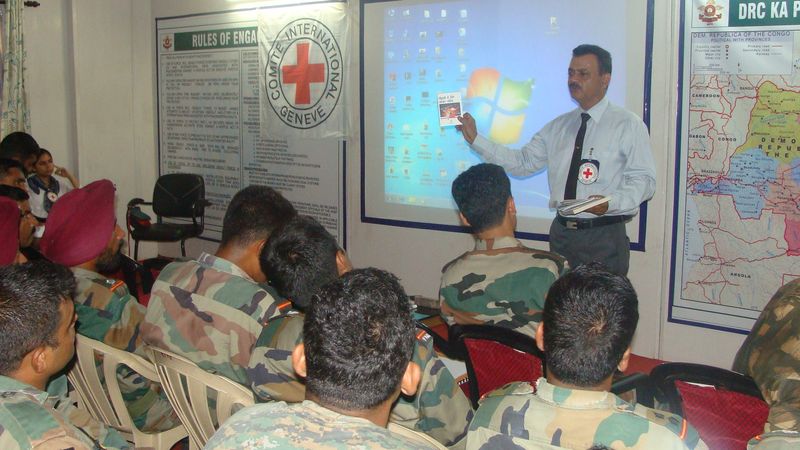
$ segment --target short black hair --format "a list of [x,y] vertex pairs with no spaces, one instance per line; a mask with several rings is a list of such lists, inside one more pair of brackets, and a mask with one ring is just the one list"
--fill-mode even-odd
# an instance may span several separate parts
[[479,233],[502,223],[505,213],[508,200],[511,196],[510,181],[504,169],[498,165],[487,163],[481,163],[471,167],[457,176],[453,182],[451,192],[460,212],[468,221],[474,233]]
[[302,309],[308,305],[313,294],[323,285],[339,277],[336,261],[337,253],[340,249],[334,237],[312,217],[298,214],[273,233],[260,254],[260,266],[268,281],[282,297],[289,299],[296,306]]
[[50,156],[52,160],[52,154],[49,150],[40,147],[35,153],[36,158],[36,162],[44,155]]
[[637,294],[630,282],[626,277],[609,272],[605,266],[599,263],[589,263],[577,267],[554,282],[549,289],[543,312],[544,342],[547,370],[562,382],[582,387],[596,386],[613,374],[623,355],[631,343],[639,319]]
[[583,44],[574,48],[572,53],[573,57],[581,56],[589,54],[595,55],[597,57],[599,64],[599,68],[600,74],[612,74],[612,58],[610,53],[606,50],[596,45],[588,44]]
[[34,155],[39,148],[39,146],[35,139],[30,134],[20,131],[16,131],[5,136],[0,143],[0,157],[5,158],[16,159],[22,161]]
[[0,185],[0,197],[7,197],[18,202],[28,200],[30,195],[24,190],[15,186],[4,185]]
[[24,174],[25,172],[24,167],[21,162],[13,159],[7,158],[0,158],[0,178],[7,176],[9,171],[14,168],[18,169]]
[[265,186],[251,185],[239,191],[231,200],[224,216],[221,240],[222,246],[234,243],[246,245],[262,239],[267,239],[272,232],[287,220],[296,215],[295,207],[275,189]]
[[307,371],[306,390],[317,397],[322,404],[346,410],[366,410],[376,407],[388,399],[396,392],[413,352],[415,330],[413,322],[411,303],[395,275],[379,269],[368,268],[353,270],[325,286],[316,294],[307,311],[303,329]]
[[73,274],[68,268],[43,260],[23,264],[0,267],[0,328],[4,336],[0,340],[0,374],[8,375],[18,369],[25,356],[35,349],[43,345],[54,346],[58,344],[55,335],[60,323],[60,306],[63,301],[72,301],[76,288],[76,282]]

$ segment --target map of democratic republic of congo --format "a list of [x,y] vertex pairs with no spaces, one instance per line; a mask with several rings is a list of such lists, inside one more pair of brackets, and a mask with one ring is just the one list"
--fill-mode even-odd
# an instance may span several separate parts
[[681,150],[681,179],[677,213],[676,256],[671,317],[734,330],[748,331],[771,296],[780,286],[800,276],[800,32],[792,30],[768,31],[743,31],[700,32],[690,34],[691,60],[690,72],[684,77],[683,130]]

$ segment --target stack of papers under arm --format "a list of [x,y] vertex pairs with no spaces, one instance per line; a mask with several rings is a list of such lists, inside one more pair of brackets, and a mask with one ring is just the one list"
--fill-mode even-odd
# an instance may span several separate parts
[[557,208],[560,215],[565,216],[571,216],[587,210],[595,206],[609,201],[611,197],[607,196],[599,197],[585,199],[565,200],[560,203]]

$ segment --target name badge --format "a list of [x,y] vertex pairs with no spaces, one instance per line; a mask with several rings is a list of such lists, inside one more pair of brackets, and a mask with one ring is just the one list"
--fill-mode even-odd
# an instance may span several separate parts
[[599,161],[591,159],[582,159],[581,162],[578,173],[578,178],[581,183],[585,185],[592,184],[596,182],[599,174],[599,168],[600,164]]

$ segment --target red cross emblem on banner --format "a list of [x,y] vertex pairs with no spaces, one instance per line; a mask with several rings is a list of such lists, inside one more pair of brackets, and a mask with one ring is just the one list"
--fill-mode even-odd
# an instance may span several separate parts
[[294,103],[298,105],[306,105],[311,103],[310,87],[311,83],[323,83],[325,80],[325,65],[321,63],[309,63],[310,44],[307,42],[296,44],[297,65],[286,65],[282,66],[283,84],[295,84],[295,99]]

